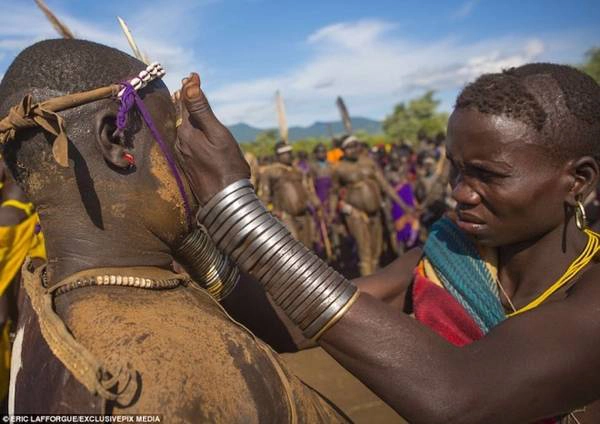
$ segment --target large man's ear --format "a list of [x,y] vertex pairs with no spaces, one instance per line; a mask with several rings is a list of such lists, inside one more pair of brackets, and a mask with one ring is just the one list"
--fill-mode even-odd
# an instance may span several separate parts
[[127,159],[127,155],[131,155],[123,143],[122,138],[117,132],[116,119],[116,112],[109,108],[105,108],[98,112],[95,117],[95,126],[94,128],[96,141],[106,161],[110,164],[123,169],[128,169],[131,165],[130,161]]
[[600,167],[597,160],[590,156],[584,156],[574,161],[570,166],[571,170],[571,174],[574,180],[573,184],[568,194],[566,201],[569,205],[574,206],[577,201],[584,201],[587,197],[596,187],[598,183],[600,175]]

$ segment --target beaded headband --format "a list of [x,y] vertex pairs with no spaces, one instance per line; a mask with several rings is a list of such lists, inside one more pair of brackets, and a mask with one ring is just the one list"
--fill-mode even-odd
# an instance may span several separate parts
[[123,131],[126,125],[128,112],[133,106],[137,106],[145,122],[162,151],[176,180],[183,202],[187,217],[188,224],[192,222],[190,205],[183,187],[183,183],[172,156],[166,146],[155,126],[149,113],[137,92],[154,80],[162,78],[166,73],[158,62],[154,62],[129,81],[118,83],[92,90],[53,98],[39,103],[34,103],[31,95],[27,94],[19,104],[11,108],[7,116],[0,120],[0,146],[15,139],[18,132],[25,129],[40,127],[55,136],[52,148],[53,157],[60,166],[68,167],[68,146],[64,120],[57,112],[62,111],[103,99],[116,98],[121,102],[117,116],[117,127],[119,131]]
[[343,148],[345,148],[354,142],[359,142],[359,141],[355,136],[351,135],[344,140],[341,146]]
[[277,154],[281,154],[292,151],[293,150],[292,146],[288,145],[284,145],[286,146],[279,147],[276,151]]
[[[144,70],[140,71],[138,75],[128,82],[133,88],[134,90],[138,91],[143,88],[149,83],[158,78],[162,78],[167,73],[158,62],[153,62]],[[125,91],[125,87],[117,95],[120,99]]]
[[[7,116],[0,120],[0,145],[4,145],[15,138],[18,131],[30,128],[41,127],[55,136],[52,149],[54,158],[58,164],[68,168],[67,141],[64,119],[56,113],[62,111],[100,100],[115,97],[121,100],[126,84],[118,83],[92,90],[53,98],[34,104],[31,94],[26,95],[19,104],[11,108]],[[165,75],[165,72],[159,63],[153,63],[128,82],[135,90],[141,89],[152,81]]]

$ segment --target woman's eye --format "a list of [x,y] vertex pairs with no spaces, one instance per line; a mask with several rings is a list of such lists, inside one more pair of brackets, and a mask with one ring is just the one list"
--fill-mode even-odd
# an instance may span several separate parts
[[480,168],[477,168],[473,170],[473,172],[474,176],[481,180],[481,181],[488,182],[496,179],[500,177],[500,175],[492,171]]

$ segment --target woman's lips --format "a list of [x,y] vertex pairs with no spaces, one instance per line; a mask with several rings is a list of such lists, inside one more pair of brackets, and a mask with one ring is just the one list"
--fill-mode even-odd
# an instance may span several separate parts
[[463,221],[459,219],[457,223],[460,229],[468,233],[474,234],[478,234],[482,232],[485,228],[487,226],[484,224],[478,224],[470,222]]
[[464,231],[468,233],[475,234],[481,233],[486,227],[485,221],[473,215],[460,212],[458,213],[457,225]]
[[457,214],[460,221],[476,224],[483,224],[486,222],[485,221],[478,217],[469,213],[461,212],[463,211],[458,211]]

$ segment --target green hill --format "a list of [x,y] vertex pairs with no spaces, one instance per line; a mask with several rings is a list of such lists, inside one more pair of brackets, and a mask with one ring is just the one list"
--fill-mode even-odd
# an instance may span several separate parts
[[[319,137],[330,137],[330,133],[337,135],[345,133],[341,120],[334,122],[316,122],[307,127],[294,126],[289,128],[289,135],[290,141],[294,141],[308,138]],[[244,123],[240,123],[228,127],[238,142],[245,142],[254,141],[257,135],[262,132],[266,131],[271,129],[263,129],[251,126]],[[372,134],[377,134],[382,132],[382,127],[381,122],[366,118],[357,117],[351,118],[354,132],[360,130]]]

